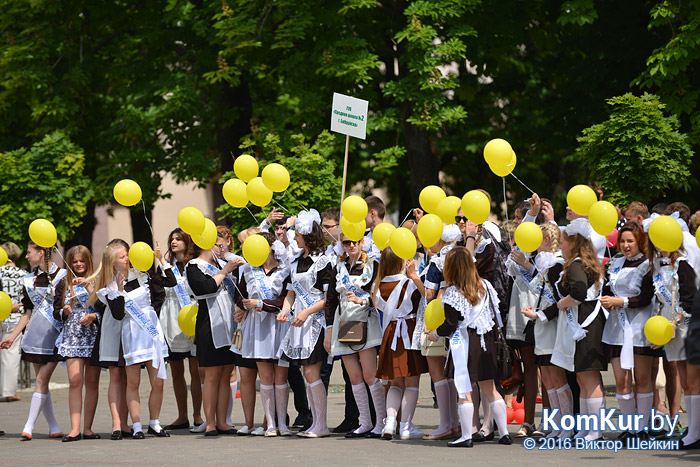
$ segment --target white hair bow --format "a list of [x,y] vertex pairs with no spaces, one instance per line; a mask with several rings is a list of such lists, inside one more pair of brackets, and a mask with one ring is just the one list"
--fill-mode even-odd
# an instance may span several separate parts
[[311,233],[314,222],[320,225],[321,219],[318,211],[314,209],[310,209],[309,211],[301,211],[297,217],[295,223],[295,227],[296,231],[303,235],[307,235]]
[[587,218],[576,218],[567,225],[565,229],[565,233],[569,236],[573,236],[577,234],[582,236],[585,238],[590,240],[592,236],[592,228]]

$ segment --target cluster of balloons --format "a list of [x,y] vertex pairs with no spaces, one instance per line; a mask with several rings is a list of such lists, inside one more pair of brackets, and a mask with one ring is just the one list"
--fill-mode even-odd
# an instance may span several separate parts
[[179,227],[185,232],[190,235],[194,243],[199,247],[205,250],[211,249],[216,244],[217,236],[217,231],[216,226],[212,220],[205,217],[200,210],[194,207],[184,207],[178,214],[177,219]]
[[265,207],[272,199],[273,192],[283,192],[288,188],[290,181],[289,173],[285,167],[277,163],[271,163],[264,167],[261,176],[258,176],[259,168],[257,160],[249,155],[241,155],[234,161],[234,172],[238,178],[228,180],[224,185],[222,190],[224,198],[228,204],[239,209],[245,207],[249,201],[259,207]]
[[340,226],[343,233],[349,240],[358,241],[364,236],[366,228],[366,218],[368,211],[368,207],[364,199],[358,196],[352,195],[344,199],[341,205],[341,213]]
[[198,308],[196,305],[187,305],[182,308],[178,314],[178,324],[180,328],[186,336],[191,337],[195,334],[196,319]]
[[492,172],[497,176],[504,177],[510,174],[515,168],[517,161],[516,155],[510,144],[505,139],[496,138],[488,142],[484,148],[484,158]]

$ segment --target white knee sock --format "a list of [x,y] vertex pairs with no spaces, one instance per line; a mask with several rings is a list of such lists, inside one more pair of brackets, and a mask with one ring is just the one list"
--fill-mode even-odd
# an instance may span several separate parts
[[317,434],[328,430],[326,417],[327,405],[327,395],[325,387],[321,379],[320,379],[312,383],[308,386],[313,394],[314,404],[316,408],[316,413],[314,416],[314,420],[315,430],[310,429],[309,432],[315,433]]
[[447,379],[442,380],[434,383],[434,389],[438,405],[440,424],[430,435],[436,435],[443,434],[451,429],[450,410],[450,394],[449,383]]
[[[35,392],[32,397],[30,404],[30,408],[29,415],[23,430],[23,433],[27,433],[31,435],[36,421],[41,412],[46,395]],[[690,406],[686,401],[686,407],[689,409]]]
[[499,438],[509,434],[507,427],[507,415],[505,401],[501,398],[490,403],[490,409],[499,432]]
[[[561,417],[566,414],[572,415],[574,406],[573,405],[573,395],[569,385],[567,384],[556,390],[559,406],[561,410],[561,414],[558,420],[561,421]],[[562,429],[559,434],[559,437],[563,439],[570,438],[573,433],[573,430],[566,430]]]
[[396,386],[391,386],[387,392],[386,399],[386,414],[387,418],[391,418],[395,421],[402,402],[403,395],[403,391],[400,387]]
[[[700,417],[700,395],[692,395],[690,396],[685,396],[690,398],[690,404],[686,403],[686,410],[689,416],[689,422],[687,434],[682,440],[684,445],[689,445],[700,439]],[[691,417],[690,415],[692,411],[693,415]]]
[[[230,382],[230,389],[231,393],[230,394],[229,403],[227,411],[226,424],[233,427],[232,416],[232,412],[235,404],[237,388],[237,382]],[[251,428],[253,427],[248,427]]]
[[[449,405],[450,425],[450,429],[456,429],[461,423],[458,412],[458,402],[459,398],[456,387],[454,383],[454,379],[448,379],[448,384],[450,391]],[[472,413],[474,412],[472,402]]]
[[380,435],[383,430],[384,426],[384,420],[386,417],[386,401],[383,386],[380,380],[375,380],[375,383],[370,387],[370,391],[375,411],[376,422],[372,432]]
[[275,402],[275,406],[277,417],[277,427],[281,432],[288,431],[286,420],[287,410],[289,395],[288,384],[281,385],[274,385]]
[[[547,390],[548,398],[549,399],[550,411],[552,411],[559,408],[560,412],[555,419],[558,425],[561,418],[561,409],[556,388],[552,388]],[[552,429],[550,433],[545,437],[550,438],[555,438],[560,435],[561,431]]]
[[49,433],[53,434],[61,432],[59,425],[56,419],[54,414],[52,400],[50,391],[48,392],[44,400],[44,404],[42,410],[43,414],[49,425]]
[[637,393],[637,413],[645,415],[641,422],[640,429],[643,430],[645,426],[649,423],[650,417],[650,411],[653,404],[653,397],[654,396],[653,392],[650,393]]
[[310,427],[306,431],[308,432],[315,428],[317,423],[317,416],[316,407],[314,401],[314,395],[309,384],[308,383],[306,388],[307,394],[307,398],[309,406],[312,416],[312,423]]
[[406,423],[411,422],[415,411],[418,399],[419,393],[418,387],[406,387],[403,397],[401,405],[401,422]]
[[[619,410],[621,414],[631,414],[635,413],[636,409],[634,395],[633,393],[624,394],[616,393],[616,397],[618,404]],[[634,432],[636,431],[630,428],[629,432]],[[642,424],[641,426],[642,430],[645,425],[646,424]]]
[[685,394],[684,398],[685,406],[686,406],[687,422],[688,427],[690,426],[693,421],[692,407],[691,402],[691,396]]
[[275,410],[275,401],[273,400],[274,396],[275,390],[273,385],[266,385],[260,384],[260,396],[266,419],[267,423],[267,430],[271,431],[276,429],[275,418],[274,414]]
[[461,437],[454,442],[459,442],[464,441],[471,438],[472,436],[471,432],[472,426],[474,407],[472,403],[466,402],[458,405],[458,411],[461,427],[462,433]]
[[353,394],[360,415],[361,425],[353,431],[356,433],[364,433],[371,430],[373,428],[371,420],[371,412],[369,402],[369,396],[363,381],[362,383],[355,385],[351,385]]
[[[587,403],[587,399],[580,397],[579,398],[579,413],[584,414],[590,413],[589,412]],[[589,433],[588,430],[581,430],[573,437],[576,438],[583,438]]]
[[[605,408],[605,397],[598,398],[587,398],[587,406],[589,413],[595,414],[599,414],[601,408]],[[601,438],[602,434],[600,430],[590,430],[588,434],[585,437],[586,440],[596,440]]]

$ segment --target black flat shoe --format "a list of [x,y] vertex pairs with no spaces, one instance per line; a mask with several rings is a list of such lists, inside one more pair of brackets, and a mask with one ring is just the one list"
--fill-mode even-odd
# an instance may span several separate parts
[[370,431],[366,433],[364,437],[370,439],[379,439],[383,436],[382,435],[381,433],[377,433]]
[[95,433],[89,435],[83,433],[82,438],[85,440],[97,440],[101,439],[101,436],[99,434]]
[[365,432],[357,433],[354,431],[350,431],[345,434],[345,438],[364,438],[369,433],[371,433],[371,430]]
[[145,439],[145,436],[143,432],[141,431],[137,432],[134,432],[132,436],[133,439],[141,440]]
[[699,440],[687,445],[684,444],[682,440],[679,440],[679,450],[689,450],[700,449],[700,440]]
[[133,430],[129,431],[123,431],[122,429],[122,436],[125,438],[131,438],[135,435],[134,434]]
[[65,435],[62,439],[62,442],[69,442],[78,441],[82,439],[82,437],[80,433],[78,435],[74,436]]
[[162,428],[167,431],[174,430],[185,429],[189,429],[190,426],[189,421],[188,421],[178,424],[173,424],[167,425],[163,427]]
[[447,443],[448,447],[459,447],[472,448],[473,446],[473,441],[472,438],[461,441],[451,441]]
[[112,440],[121,440],[123,439],[123,435],[121,431],[120,430],[116,430],[112,432],[110,438]]
[[487,435],[486,434],[485,436],[483,431],[479,431],[478,433],[472,435],[472,438],[471,438],[473,442],[480,442],[491,441],[493,440],[495,435],[494,434],[495,432],[493,431]]
[[219,434],[217,430],[212,430],[210,431],[206,431],[204,434],[205,437],[215,437]]
[[161,429],[161,430],[162,431],[158,432],[156,430],[149,426],[147,432],[148,434],[153,435],[157,437],[170,437],[170,435],[165,429]]
[[504,445],[510,445],[514,442],[513,441],[512,437],[508,434],[505,435],[499,439],[498,443]]
[[228,435],[233,435],[237,434],[237,430],[234,428],[232,428],[228,430],[224,430],[217,428],[216,429],[217,434]]
[[331,430],[331,432],[337,434],[342,433],[346,433],[354,430],[359,427],[359,420],[344,419],[341,424]]

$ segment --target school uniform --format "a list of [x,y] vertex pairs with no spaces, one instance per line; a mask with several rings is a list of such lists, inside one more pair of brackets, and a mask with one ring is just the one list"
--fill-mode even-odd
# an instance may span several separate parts
[[196,355],[196,346],[193,339],[185,335],[180,328],[178,321],[180,310],[187,305],[196,305],[184,273],[185,267],[181,262],[174,260],[173,262],[164,266],[162,272],[165,294],[165,298],[159,316],[161,325],[169,351],[168,361],[182,360]]
[[534,265],[528,261],[525,267],[519,266],[510,256],[506,262],[507,273],[513,280],[513,285],[511,290],[508,316],[506,324],[506,331],[505,336],[512,348],[520,348],[535,345],[533,330],[534,323],[530,324],[531,320],[520,312],[523,308],[536,305],[537,297],[537,290],[530,285],[537,271]]
[[[58,284],[56,288],[56,298],[53,305],[53,318],[63,322],[63,327],[56,341],[57,354],[62,357],[71,358],[87,358],[91,357],[98,329],[98,322],[93,322],[88,326],[81,325],[80,320],[89,314],[93,313],[93,309],[86,304],[90,294],[85,287],[78,285],[68,286],[66,291],[66,281],[64,277]],[[71,306],[71,313],[66,317],[63,313],[63,308],[66,304]]]
[[538,296],[534,310],[537,315],[534,326],[535,356],[535,363],[541,366],[549,366],[551,357],[556,341],[558,319],[560,312],[556,303],[561,299],[554,284],[558,279],[563,269],[564,261],[560,253],[540,252],[535,258],[535,265],[538,271],[529,286],[538,291]]

